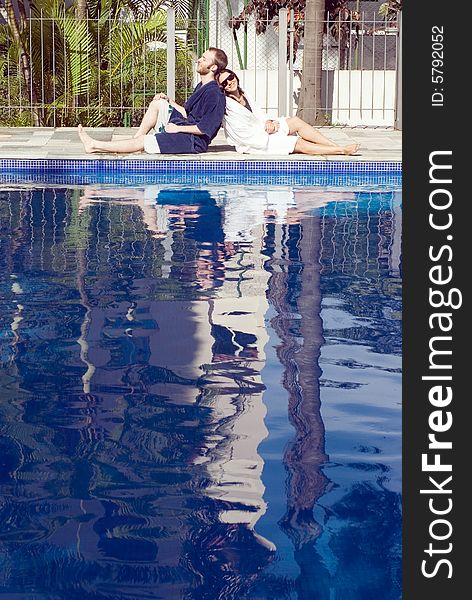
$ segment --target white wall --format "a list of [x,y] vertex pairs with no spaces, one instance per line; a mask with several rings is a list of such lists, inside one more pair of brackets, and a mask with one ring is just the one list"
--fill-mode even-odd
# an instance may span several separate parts
[[[333,125],[363,126],[394,126],[395,86],[396,74],[394,70],[338,70],[338,48],[335,40],[325,38],[323,47],[330,46],[329,60],[323,50],[323,65],[324,89],[322,95],[322,103],[326,106]],[[273,117],[278,115],[278,34],[270,25],[265,35],[256,35],[254,20],[250,19],[248,25],[248,61],[246,70],[241,71],[231,30],[228,26],[228,12],[226,0],[215,0],[210,5],[210,44],[224,49],[228,55],[230,67],[239,75],[242,87],[250,93],[261,107]],[[300,86],[300,74],[303,58],[303,44],[301,42],[294,67],[293,88],[290,94],[290,74],[287,67],[288,106],[292,105],[292,111],[288,110],[288,116],[296,114],[298,93]],[[233,15],[237,15],[243,7],[243,0],[230,0]],[[242,50],[244,37],[242,28],[236,33]]]
[[334,75],[332,124],[378,126],[394,126],[395,91],[396,71],[352,71],[334,71]]
[[[395,87],[396,76],[395,71],[361,71],[336,70],[324,72],[331,79],[328,88],[332,90],[327,95],[325,87],[322,96],[322,102],[328,107],[326,113],[331,112],[332,125],[365,126],[379,126],[390,127],[394,125]],[[272,116],[277,116],[278,96],[278,70],[250,69],[243,71],[234,69],[240,79],[242,88],[247,91],[253,96],[260,107]],[[300,84],[300,78],[295,75],[293,83],[293,93],[298,95]],[[292,114],[296,115],[297,103],[292,95]],[[289,90],[289,75],[287,71],[287,90]]]

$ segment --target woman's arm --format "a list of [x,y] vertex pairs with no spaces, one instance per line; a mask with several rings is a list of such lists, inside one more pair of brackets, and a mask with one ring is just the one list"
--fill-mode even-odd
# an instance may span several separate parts
[[259,120],[264,125],[264,129],[266,133],[271,134],[276,133],[279,129],[279,122],[273,119],[269,118],[269,115],[259,107],[253,98],[245,92],[245,96],[251,107],[253,113]]
[[252,114],[263,124],[264,129],[266,133],[271,134],[276,133],[279,129],[279,125],[278,121],[271,119],[267,113],[260,108],[250,94],[244,92],[244,95],[252,110]]
[[256,113],[250,111],[235,100],[231,98],[227,98],[226,102],[225,129],[226,136],[231,144],[237,147],[241,147],[250,148],[255,151],[264,151],[268,142],[268,134],[265,130],[265,120],[261,120]]
[[279,122],[271,119],[268,119],[265,123],[264,128],[267,133],[270,134],[276,133],[279,129]]
[[268,114],[260,107],[252,96],[252,95],[245,92],[245,96],[246,96],[252,109],[253,114],[263,123],[267,123],[267,121],[272,121]]

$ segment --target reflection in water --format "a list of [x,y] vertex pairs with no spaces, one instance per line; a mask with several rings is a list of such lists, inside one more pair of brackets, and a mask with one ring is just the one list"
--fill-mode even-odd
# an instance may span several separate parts
[[115,188],[106,184],[77,188],[0,189],[1,246],[0,288],[5,308],[1,315],[0,389],[1,587],[8,594],[33,593],[35,598],[321,598],[399,598],[399,393],[379,399],[377,386],[399,386],[401,212],[394,192],[359,193],[303,188],[187,188],[167,185]]

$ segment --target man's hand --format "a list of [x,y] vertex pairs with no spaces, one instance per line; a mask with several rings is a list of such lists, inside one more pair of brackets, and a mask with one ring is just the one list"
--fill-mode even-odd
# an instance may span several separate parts
[[176,133],[180,132],[180,128],[179,126],[175,124],[170,122],[165,126],[165,131],[168,133]]
[[170,103],[171,103],[170,97],[166,95],[167,94],[161,92],[161,93],[156,94],[153,99],[154,100],[165,100]]
[[279,129],[279,122],[277,121],[271,120],[267,120],[265,124],[265,130],[268,134],[272,134],[278,131]]
[[185,118],[187,118],[187,113],[184,107],[178,104],[167,95],[163,92],[159,93],[154,96],[154,100],[163,100],[167,101],[170,106],[175,109]]

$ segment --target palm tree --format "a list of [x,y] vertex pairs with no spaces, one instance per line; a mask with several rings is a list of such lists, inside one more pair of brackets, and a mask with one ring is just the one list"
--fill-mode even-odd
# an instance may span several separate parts
[[77,18],[80,20],[86,20],[88,11],[87,6],[87,0],[76,0],[76,10]]
[[272,21],[276,24],[278,19],[278,13],[281,8],[288,8],[293,10],[296,14],[304,16],[304,20],[297,20],[295,30],[295,52],[302,37],[304,41],[302,81],[299,106],[297,114],[303,119],[314,124],[318,124],[322,117],[320,113],[321,103],[321,81],[323,32],[326,13],[338,11],[345,6],[347,0],[278,0],[268,3],[264,0],[250,0],[239,15],[231,19],[230,24],[235,31],[247,20],[249,15],[254,14],[256,21],[256,33],[260,34],[265,33],[268,23]]
[[304,43],[303,56],[303,65],[299,104],[298,106],[297,115],[305,121],[309,123],[318,124],[323,124],[323,118],[320,111],[321,105],[322,57],[323,35],[323,22],[325,11],[325,0],[306,0],[305,11]]
[[[23,0],[19,0],[20,11],[15,13],[12,0],[6,0],[7,24],[0,28],[0,83],[1,91],[8,86],[8,103],[25,107],[20,116],[14,117],[14,122],[26,124],[24,116],[29,113],[35,126],[70,126],[85,118],[88,126],[105,125],[123,121],[125,110],[111,107],[133,106],[138,112],[140,103],[144,103],[147,98],[134,95],[133,84],[148,90],[147,81],[152,77],[159,89],[165,89],[165,50],[149,50],[148,42],[165,43],[166,18],[162,6],[174,4],[178,18],[190,14],[191,0],[76,0],[75,4],[68,7],[56,0],[40,0],[30,1],[28,14],[24,11]],[[188,71],[185,58],[178,53],[177,62],[179,72]],[[149,60],[152,54],[152,66]]]
[[[7,17],[7,21],[12,39],[17,48],[19,54],[21,69],[28,96],[33,106],[37,106],[37,94],[34,85],[31,68],[30,57],[26,49],[22,33],[25,29],[25,24],[26,14],[22,0],[18,0],[19,12],[18,21],[13,5],[12,0],[5,0],[5,6]],[[41,121],[37,109],[33,109],[32,113],[34,125],[40,127]]]

